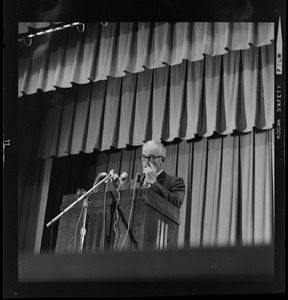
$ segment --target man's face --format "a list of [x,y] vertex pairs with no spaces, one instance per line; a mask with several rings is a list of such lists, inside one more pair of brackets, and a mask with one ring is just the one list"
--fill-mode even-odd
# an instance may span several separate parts
[[[142,165],[143,169],[148,166],[151,168],[157,169],[156,170],[156,172],[160,172],[158,171],[162,170],[164,164],[162,160],[162,157],[156,157],[153,162],[149,162],[147,158],[143,161],[142,160]],[[157,146],[158,145],[144,145],[142,149],[142,155],[144,155],[148,157],[150,155],[159,156],[161,155]]]

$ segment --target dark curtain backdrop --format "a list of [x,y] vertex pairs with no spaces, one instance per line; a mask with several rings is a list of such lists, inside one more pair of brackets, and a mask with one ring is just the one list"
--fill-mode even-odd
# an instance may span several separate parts
[[[18,163],[18,231],[19,235],[18,246],[20,251],[34,251],[37,233],[39,229],[39,219],[41,219],[41,214],[42,206],[41,195],[49,184],[49,180],[44,175],[48,160],[43,160],[37,156],[43,123],[49,103],[49,95],[45,93],[38,93],[33,95],[25,96],[23,101],[19,102],[18,109],[18,123],[19,127],[18,134],[18,143],[19,147],[18,156],[14,158]],[[43,208],[45,209],[45,202]]]

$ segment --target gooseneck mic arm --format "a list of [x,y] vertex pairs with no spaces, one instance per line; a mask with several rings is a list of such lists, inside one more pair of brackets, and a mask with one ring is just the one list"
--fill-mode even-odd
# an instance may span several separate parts
[[75,201],[69,206],[65,209],[53,219],[48,223],[47,222],[46,227],[48,227],[61,217],[64,214],[68,211],[75,205],[80,201],[85,198],[89,196],[94,190],[107,180],[114,176],[114,170],[111,170],[109,174],[106,176],[89,190],[86,192]]

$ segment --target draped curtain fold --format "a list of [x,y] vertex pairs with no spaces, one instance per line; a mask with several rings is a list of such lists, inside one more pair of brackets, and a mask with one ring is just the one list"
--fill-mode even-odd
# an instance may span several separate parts
[[253,132],[244,135],[236,136],[230,135],[224,138],[212,139],[203,139],[199,142],[189,143],[181,142],[179,152],[185,154],[183,161],[180,153],[178,160],[178,174],[184,177],[188,188],[185,199],[184,206],[181,210],[181,223],[179,231],[179,243],[190,247],[207,246],[244,245],[268,244],[272,242],[274,213],[272,205],[274,200],[273,189],[273,175],[274,131],[270,130],[266,132],[257,133]]
[[45,91],[53,90],[57,87],[65,88],[70,87],[72,83],[85,84],[90,81],[94,82],[112,77],[120,77],[125,76],[127,72],[136,73],[149,69],[153,69],[163,67],[167,64],[171,66],[179,64],[184,60],[195,61],[202,60],[204,54],[212,56],[225,54],[229,50],[238,50],[249,49],[251,45],[259,47],[270,44],[274,37],[274,23],[229,23],[181,22],[173,23],[125,22],[115,23],[111,22],[105,28],[97,23],[86,23],[85,31],[81,33],[73,28],[34,38],[30,48],[20,44],[19,51],[19,76],[18,95],[36,93],[38,89]]
[[250,132],[255,127],[263,130],[272,128],[274,120],[274,44],[261,47],[252,46],[250,50],[231,51],[227,54],[213,57],[207,56],[204,60],[195,62],[184,61],[178,65],[150,70],[135,74],[127,73],[126,77],[116,78],[110,77],[106,80],[84,85],[75,85],[70,89],[58,89],[53,94],[55,106],[49,109],[42,138],[39,156],[44,158],[54,156],[59,156],[81,152],[90,153],[95,149],[103,151],[112,148],[124,148],[128,145],[141,145],[143,141],[150,139],[162,140],[170,142],[177,138],[188,140],[193,138],[197,135],[204,137],[210,136],[215,132],[225,135],[237,130],[241,132]]

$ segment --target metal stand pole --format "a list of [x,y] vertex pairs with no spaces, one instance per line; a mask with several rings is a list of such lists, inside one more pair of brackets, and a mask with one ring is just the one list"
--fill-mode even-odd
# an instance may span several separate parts
[[87,212],[88,204],[88,200],[86,197],[83,202],[83,218],[82,227],[80,231],[80,252],[81,254],[83,250],[84,240],[86,233],[86,222]]
[[69,206],[65,209],[53,219],[48,223],[47,222],[46,227],[48,227],[61,217],[61,216],[69,210],[77,203],[83,199],[87,197],[92,193],[94,192],[94,190],[107,180],[109,180],[113,178],[114,174],[114,170],[112,169],[109,174],[94,186],[88,191],[85,193]]

